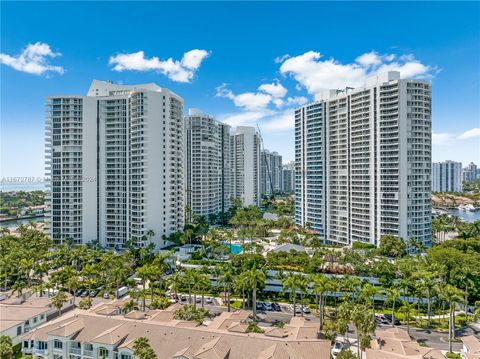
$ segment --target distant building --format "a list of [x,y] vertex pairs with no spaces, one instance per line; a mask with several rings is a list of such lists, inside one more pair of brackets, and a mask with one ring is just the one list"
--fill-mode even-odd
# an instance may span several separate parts
[[233,182],[234,186],[234,197],[240,199],[244,206],[253,205],[259,206],[260,202],[260,146],[260,138],[254,127],[239,126],[235,130],[233,135],[232,150],[232,156],[234,163],[234,178]]
[[186,214],[188,222],[192,219],[192,215],[203,215],[207,220],[213,216],[217,216],[227,211],[230,207],[233,194],[233,164],[231,154],[232,141],[233,137],[230,134],[230,126],[220,122],[196,109],[190,109],[189,114],[185,119],[185,176]]
[[277,193],[281,192],[282,184],[282,156],[275,152],[271,152],[267,150],[263,150],[261,153],[261,168],[260,191],[261,195],[269,196],[273,193]]
[[378,245],[381,235],[393,235],[405,240],[414,237],[427,245],[431,242],[431,85],[426,81],[400,79],[400,73],[392,71],[368,78],[366,85],[355,89],[331,90],[321,94],[321,99],[297,108],[294,113],[295,131],[295,201],[295,213],[296,225],[309,226],[319,234],[319,241],[344,245],[357,241]]
[[442,162],[432,163],[432,192],[462,192],[462,165],[460,162],[448,161]]
[[291,162],[284,165],[283,164],[282,175],[282,192],[289,193],[295,192],[295,162]]
[[462,176],[462,180],[466,182],[473,181],[477,179],[480,179],[480,171],[477,166],[477,165],[472,162],[470,162],[463,170]]
[[46,148],[47,176],[51,178],[49,191],[48,208],[46,215],[48,225],[47,232],[56,244],[71,239],[75,245],[98,240],[103,247],[125,249],[126,242],[131,240],[139,248],[153,242],[157,248],[164,246],[163,237],[184,228],[184,183],[183,164],[184,138],[183,99],[174,93],[153,83],[127,86],[94,80],[86,96],[54,96],[47,99]]

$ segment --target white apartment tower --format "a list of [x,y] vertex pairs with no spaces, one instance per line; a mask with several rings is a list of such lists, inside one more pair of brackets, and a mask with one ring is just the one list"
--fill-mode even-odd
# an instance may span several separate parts
[[261,153],[261,166],[260,187],[260,191],[261,195],[271,196],[271,194],[280,192],[282,188],[282,156],[275,152],[271,152],[267,150],[263,150]]
[[204,216],[207,220],[223,214],[230,208],[233,195],[233,171],[231,154],[232,138],[229,125],[222,123],[196,109],[190,109],[189,114],[185,119],[185,147],[186,165],[185,174],[186,220],[191,222],[193,215]]
[[70,238],[77,244],[98,240],[102,246],[109,248],[124,248],[126,241],[131,241],[141,247],[153,242],[159,249],[163,244],[163,236],[182,229],[184,224],[183,133],[183,99],[170,91],[153,84],[147,84],[126,86],[94,80],[86,96],[60,96],[47,98],[46,152],[47,176],[51,176],[48,221],[48,231],[56,243]]
[[260,202],[260,137],[254,127],[240,126],[235,129],[233,136],[232,149],[232,156],[234,164],[234,168],[233,193],[234,197],[240,199],[244,206],[253,205],[259,206]]
[[283,165],[282,174],[282,192],[291,193],[291,192],[295,192],[295,162],[293,161]]
[[432,192],[462,192],[462,163],[448,160],[444,162],[432,163]]
[[334,90],[323,93],[323,99],[300,107],[295,112],[295,148],[296,224],[301,225],[309,224],[318,232],[321,242],[347,245],[355,241],[377,244],[383,234],[395,235],[405,240],[414,237],[428,245],[431,241],[431,85],[425,81],[400,79],[399,72],[389,72],[369,79],[365,87],[354,89],[348,88],[343,91]]

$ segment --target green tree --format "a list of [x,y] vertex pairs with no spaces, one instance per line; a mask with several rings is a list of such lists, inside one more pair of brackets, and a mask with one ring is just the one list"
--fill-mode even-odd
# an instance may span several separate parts
[[0,335],[0,356],[2,359],[5,358],[12,358],[14,352],[13,345],[11,337],[6,335],[2,335],[1,337]]
[[400,257],[406,255],[406,247],[405,243],[402,239],[395,236],[389,235],[383,235],[380,239],[380,244],[378,250],[380,254],[389,257]]
[[58,314],[60,317],[62,307],[67,303],[68,299],[68,298],[67,294],[63,291],[58,291],[51,299],[51,301],[54,307],[58,310],[59,314]]
[[455,307],[456,303],[461,303],[464,299],[464,292],[456,287],[449,284],[445,284],[447,285],[439,287],[438,293],[441,299],[446,301],[449,305],[449,353],[452,353],[452,343],[455,333],[455,326],[454,315]]
[[209,311],[203,308],[197,308],[192,305],[185,305],[179,309],[175,311],[174,316],[175,319],[180,320],[193,321],[200,325],[204,322],[205,319],[210,317]]
[[133,352],[134,356],[140,359],[156,359],[157,357],[156,353],[155,352],[151,347],[149,341],[149,339],[145,337],[139,337],[134,341],[133,346]]
[[400,291],[396,288],[394,287],[390,287],[392,288],[387,289],[387,302],[391,302],[392,308],[391,306],[392,314],[392,323],[391,321],[392,327],[394,327],[395,323],[395,319],[394,321],[395,315],[395,308],[396,302],[400,295]]
[[404,317],[405,322],[406,320],[407,328],[407,333],[410,334],[410,315],[415,309],[415,303],[408,303],[410,302],[404,300],[402,303],[401,307],[398,309],[403,313]]
[[[289,292],[293,303],[293,316],[296,316],[296,310],[297,308],[296,303],[297,291],[301,285],[301,281],[303,280],[303,276],[293,273],[289,273],[287,276],[282,279],[283,290],[285,290]],[[302,314],[303,312],[303,308],[301,308],[302,310]]]
[[309,276],[312,283],[312,288],[316,296],[319,312],[319,318],[320,322],[319,327],[320,331],[323,330],[324,318],[325,297],[327,292],[331,286],[331,282],[325,275],[321,274],[316,274]]
[[264,270],[253,267],[252,269],[248,270],[245,274],[246,285],[251,289],[252,293],[252,308],[253,320],[256,321],[256,306],[257,290],[265,285],[266,275]]

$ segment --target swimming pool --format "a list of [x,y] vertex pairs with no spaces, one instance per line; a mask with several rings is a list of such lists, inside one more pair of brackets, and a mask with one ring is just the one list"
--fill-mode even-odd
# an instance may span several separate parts
[[227,242],[222,242],[230,248],[230,253],[235,254],[239,254],[243,252],[243,249],[241,245],[233,243],[231,244]]

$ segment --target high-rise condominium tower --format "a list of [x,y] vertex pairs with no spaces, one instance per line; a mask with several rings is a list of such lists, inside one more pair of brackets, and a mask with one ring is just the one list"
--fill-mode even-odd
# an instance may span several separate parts
[[432,192],[462,192],[462,163],[448,160],[444,162],[432,163]]
[[260,187],[260,191],[261,195],[269,195],[280,192],[282,187],[282,156],[275,152],[271,152],[267,150],[263,150],[261,153],[261,166]]
[[211,116],[203,114],[199,109],[189,109],[189,116],[185,117],[186,135],[185,143],[186,167],[185,174],[186,184],[186,215],[189,222],[194,214],[204,216],[207,220],[212,219],[226,212],[230,207],[233,195],[233,171],[231,154],[232,140],[230,133],[230,126],[217,121]]
[[232,156],[234,163],[234,197],[239,198],[244,206],[253,205],[259,205],[260,199],[260,139],[259,135],[253,127],[240,126],[236,128],[233,136],[232,151]]
[[295,112],[296,208],[296,224],[302,225],[310,224],[319,234],[320,241],[341,244],[349,244],[354,241],[378,244],[382,234],[394,235],[406,240],[413,237],[429,245],[431,239],[431,86],[427,81],[401,80],[399,72],[390,72],[368,79],[364,88],[327,91],[322,100],[299,107]]
[[293,161],[283,165],[282,174],[282,192],[290,193],[295,191],[295,162]]
[[130,239],[138,246],[143,246],[151,242],[160,248],[163,244],[162,237],[183,228],[184,221],[183,134],[183,99],[170,91],[152,84],[126,86],[94,80],[86,96],[61,96],[48,98],[46,134],[47,140],[47,175],[51,176],[48,221],[48,230],[55,243],[70,239],[77,244],[98,240],[102,246],[121,249]]
[[478,169],[476,165],[472,162],[471,162],[463,169],[462,176],[463,181],[467,181],[467,182],[471,181],[475,181],[476,179],[480,179],[480,169]]

